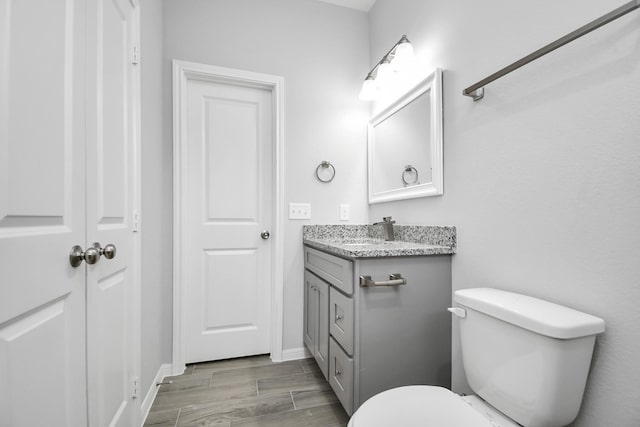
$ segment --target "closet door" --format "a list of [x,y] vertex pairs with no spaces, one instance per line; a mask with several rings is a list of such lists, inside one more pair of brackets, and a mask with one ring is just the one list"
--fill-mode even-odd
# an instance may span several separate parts
[[96,245],[105,251],[98,263],[87,266],[87,345],[89,426],[134,426],[137,413],[134,406],[136,389],[135,354],[135,318],[134,294],[135,290],[133,262],[135,232],[133,221],[135,190],[134,182],[137,110],[135,85],[137,69],[133,56],[133,49],[137,28],[137,12],[131,0],[88,0],[87,115],[87,245]]
[[85,273],[84,262],[77,268],[70,266],[69,255],[72,245],[85,245],[84,72],[85,0],[0,0],[0,426],[86,426],[85,305]]

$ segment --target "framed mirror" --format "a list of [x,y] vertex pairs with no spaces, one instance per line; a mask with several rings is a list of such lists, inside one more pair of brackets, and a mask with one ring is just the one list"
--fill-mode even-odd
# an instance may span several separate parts
[[443,195],[443,149],[442,72],[437,68],[434,72],[370,119],[368,126],[368,183],[370,204],[397,200]]

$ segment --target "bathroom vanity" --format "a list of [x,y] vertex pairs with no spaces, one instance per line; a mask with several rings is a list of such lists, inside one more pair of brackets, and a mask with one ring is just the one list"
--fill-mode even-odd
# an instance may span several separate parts
[[304,341],[347,412],[350,416],[364,401],[378,392],[402,385],[426,384],[450,387],[451,340],[451,320],[447,308],[451,306],[451,256],[455,251],[455,227],[396,226],[396,242],[387,242],[380,238],[380,227],[349,225],[305,226],[303,230],[304,240]]

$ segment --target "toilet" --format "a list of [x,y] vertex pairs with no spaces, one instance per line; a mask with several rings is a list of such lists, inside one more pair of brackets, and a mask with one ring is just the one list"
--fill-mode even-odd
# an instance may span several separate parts
[[468,384],[476,395],[460,396],[443,387],[423,385],[404,386],[382,392],[370,398],[359,407],[348,423],[348,427],[387,427],[392,426],[415,427],[558,427],[572,423],[579,412],[589,370],[596,335],[605,331],[605,322],[600,318],[556,304],[524,295],[491,288],[457,290],[454,294],[455,307],[449,309],[459,320],[462,360]]

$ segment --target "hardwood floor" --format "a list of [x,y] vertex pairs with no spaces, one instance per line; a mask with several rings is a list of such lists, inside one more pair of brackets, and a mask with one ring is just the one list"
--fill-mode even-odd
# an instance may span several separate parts
[[188,365],[184,375],[164,378],[144,426],[206,426],[229,427],[243,426],[280,427],[345,427],[348,421],[347,415],[312,358],[273,364],[267,355]]

